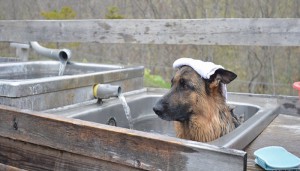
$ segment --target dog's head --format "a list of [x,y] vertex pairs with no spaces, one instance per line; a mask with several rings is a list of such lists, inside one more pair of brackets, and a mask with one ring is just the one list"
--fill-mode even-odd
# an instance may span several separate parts
[[177,71],[171,81],[171,89],[162,97],[158,101],[153,108],[154,112],[161,118],[165,120],[172,121],[184,121],[189,120],[190,116],[196,113],[201,113],[202,107],[205,105],[209,105],[207,99],[214,96],[225,101],[222,92],[221,83],[225,84],[229,83],[237,77],[237,75],[230,71],[222,69],[218,69],[209,79],[204,79],[196,72],[192,68],[188,66],[183,66]]

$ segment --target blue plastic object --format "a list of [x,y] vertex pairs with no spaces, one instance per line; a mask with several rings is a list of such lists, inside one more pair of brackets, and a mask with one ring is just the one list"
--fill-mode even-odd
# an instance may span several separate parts
[[300,164],[300,159],[296,156],[292,154],[282,147],[278,146],[270,146],[268,147],[260,148],[254,152],[254,156],[256,157],[255,162],[259,165],[266,170],[284,170],[297,169],[298,171]]

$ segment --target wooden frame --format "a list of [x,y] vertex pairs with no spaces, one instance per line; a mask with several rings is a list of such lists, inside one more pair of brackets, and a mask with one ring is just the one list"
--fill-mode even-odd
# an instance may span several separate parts
[[[246,153],[242,151],[222,148],[211,145],[159,135],[105,125],[47,114],[36,112],[25,111],[5,106],[0,106],[0,149],[2,156],[1,162],[5,161],[5,157],[10,159],[3,164],[12,165],[16,167],[20,167],[32,170],[43,166],[46,169],[51,169],[55,167],[59,169],[66,169],[66,166],[62,163],[71,162],[69,168],[79,166],[78,161],[91,159],[82,166],[85,168],[92,168],[101,166],[103,170],[116,170],[124,169],[129,170],[134,168],[138,169],[153,170],[196,170],[200,169],[218,170],[221,168],[225,170],[245,170],[246,166]],[[55,160],[52,165],[44,163],[50,159]],[[31,158],[41,158],[37,161]],[[62,154],[69,156],[67,157],[63,156]],[[14,155],[19,157],[10,157]],[[56,160],[56,157],[62,160]]]

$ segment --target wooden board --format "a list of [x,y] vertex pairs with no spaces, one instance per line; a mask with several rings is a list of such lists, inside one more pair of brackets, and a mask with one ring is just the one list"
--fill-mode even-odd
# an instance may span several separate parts
[[17,168],[12,166],[7,165],[0,163],[0,170],[3,171],[25,171],[27,170]]
[[88,42],[111,43],[128,43],[151,44],[183,44],[206,45],[235,45],[288,46],[300,46],[300,19],[295,18],[291,19],[253,18],[230,18],[228,19],[137,19],[132,19],[110,20],[105,19],[91,20],[19,20],[4,20],[0,21],[0,41],[21,42],[35,41],[56,42]]
[[0,106],[0,137],[7,138],[53,149],[97,159],[116,163],[140,169],[153,170],[168,170],[172,171],[179,170],[199,170],[203,169],[214,170],[246,170],[246,153],[242,151],[222,148],[207,144],[170,137],[137,131],[89,122],[47,114],[22,110],[17,109],[5,106]]
[[245,150],[248,153],[247,170],[262,170],[259,166],[255,164],[254,159],[255,158],[253,154],[255,150],[268,146],[281,146],[293,154],[299,157],[300,157],[300,147],[299,149],[300,141],[300,117],[291,116],[285,115],[278,115],[278,117],[274,119],[270,125],[254,140]]
[[[94,171],[98,170],[105,171],[130,171],[141,170],[132,167],[128,167],[128,166],[101,160],[77,154],[72,153],[43,146],[31,144],[31,143],[14,140],[7,138],[0,137],[0,162],[7,164],[2,166],[8,170],[14,171],[13,169],[16,167],[15,171],[18,171],[17,167],[31,171],[36,170],[40,171],[53,170],[75,170]],[[0,165],[0,170],[5,170],[1,168],[1,163]]]

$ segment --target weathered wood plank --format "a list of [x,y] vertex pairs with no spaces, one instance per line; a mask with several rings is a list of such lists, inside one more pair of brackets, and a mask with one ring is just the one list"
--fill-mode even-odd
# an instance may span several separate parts
[[242,151],[221,148],[207,144],[183,140],[171,137],[120,128],[94,123],[35,112],[26,111],[4,106],[0,106],[0,136],[30,143],[37,145],[46,146],[55,149],[86,156],[102,160],[109,161],[137,168],[149,170],[211,170],[245,170],[246,166],[246,153]]
[[300,19],[295,18],[291,19],[267,18],[252,19],[246,18],[234,18],[232,19],[141,19],[103,20],[105,19],[91,20],[55,20],[51,21],[35,20],[4,20],[0,21],[0,41],[35,41],[58,42],[88,42],[111,43],[129,43],[152,44],[184,44],[207,45],[251,45],[274,46],[300,46]]
[[7,165],[0,163],[0,170],[3,171],[27,171],[23,169],[22,169]]
[[[80,155],[59,150],[47,147],[36,145],[29,143],[11,139],[7,138],[0,137],[0,162],[10,165],[5,167],[10,169],[7,170],[15,171],[12,169],[16,167],[16,171],[18,171],[18,168],[21,168],[20,171],[24,169],[31,171],[62,170],[75,170],[94,171],[98,170],[105,171],[129,171],[140,170],[128,166],[101,160]],[[3,170],[0,165],[0,170]]]
[[300,141],[300,117],[291,116],[285,115],[278,115],[272,122],[245,150],[248,154],[247,170],[264,170],[259,167],[259,166],[255,164],[254,160],[255,158],[253,154],[255,150],[268,146],[281,146],[293,154],[299,157],[300,157],[300,151],[299,147]]

